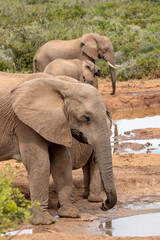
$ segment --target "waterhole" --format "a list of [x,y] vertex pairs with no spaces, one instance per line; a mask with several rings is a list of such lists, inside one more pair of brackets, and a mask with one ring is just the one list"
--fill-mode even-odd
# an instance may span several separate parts
[[136,111],[113,113],[112,118],[113,120],[111,141],[112,149],[112,153],[117,152],[120,154],[130,153],[134,153],[138,154],[141,153],[148,153],[159,154],[160,152],[160,108],[151,108],[153,109],[136,110]]
[[123,237],[127,237],[127,236],[131,237],[135,237],[158,236],[160,235],[160,213],[150,213],[148,214],[137,215],[133,216],[127,217],[111,220],[113,221],[102,221],[99,226],[99,228],[103,235],[112,236]]

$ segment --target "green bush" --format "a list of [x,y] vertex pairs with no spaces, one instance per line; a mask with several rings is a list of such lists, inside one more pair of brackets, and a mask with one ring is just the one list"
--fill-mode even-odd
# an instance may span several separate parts
[[6,63],[4,61],[0,59],[0,71],[6,71],[8,67]]
[[[0,46],[4,46],[3,52],[3,56],[0,55],[0,69],[4,71],[8,70],[14,72],[14,71],[25,72],[32,72],[32,66],[33,56],[42,44],[53,39],[62,39],[66,40],[71,39],[78,38],[86,33],[95,32],[106,36],[110,38],[115,49],[116,63],[121,66],[117,71],[117,78],[124,80],[136,77],[154,77],[159,75],[159,70],[160,60],[157,54],[160,50],[160,5],[158,1],[125,0],[121,1],[115,0],[91,0],[64,0],[60,1],[56,0],[8,0],[4,1],[0,0],[1,7],[0,14],[0,28],[1,32],[0,39]],[[97,61],[102,70],[102,75],[105,76],[109,74],[108,69],[103,61]],[[11,64],[7,62],[8,57],[12,60]],[[148,72],[148,66],[153,66],[153,71],[149,68]],[[152,56],[155,64],[152,64]]]
[[28,221],[30,217],[30,213],[29,209],[31,208],[30,202],[26,200],[22,193],[16,188],[12,188],[12,184],[14,177],[10,170],[9,165],[4,169],[2,173],[0,173],[0,233],[4,232],[6,229],[10,229],[16,227],[16,226],[24,221]]

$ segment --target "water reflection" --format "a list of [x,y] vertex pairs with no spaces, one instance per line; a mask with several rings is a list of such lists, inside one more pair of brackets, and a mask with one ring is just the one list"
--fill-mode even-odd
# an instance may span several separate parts
[[[156,154],[160,153],[160,115],[153,115],[158,112],[156,107],[156,111],[152,109],[151,116],[147,116],[142,112],[137,112],[137,118],[136,116],[136,112],[132,112],[132,114],[126,113],[121,113],[121,119],[120,117],[120,113],[117,114],[119,115],[114,115],[112,116],[113,120],[111,141],[112,147],[112,151],[113,153],[118,152],[119,154],[130,153],[152,153]],[[149,115],[149,110],[147,110],[147,114]],[[160,113],[160,109],[159,107],[158,113]],[[126,118],[123,117],[125,116]]]
[[24,229],[24,227],[18,230],[12,231],[7,232],[3,234],[0,234],[0,236],[18,236],[24,234],[31,234],[35,233],[48,232],[52,233],[56,231],[45,228],[33,227],[29,225],[27,227],[26,225]]
[[148,214],[144,214],[127,217],[123,218],[115,219],[111,221],[104,221],[100,223],[99,227],[103,234],[110,236],[124,237],[128,236],[132,237],[136,237],[159,236],[160,234],[160,213],[152,213]]

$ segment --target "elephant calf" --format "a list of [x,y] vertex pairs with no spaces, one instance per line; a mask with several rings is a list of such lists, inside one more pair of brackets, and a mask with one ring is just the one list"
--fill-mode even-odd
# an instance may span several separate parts
[[92,85],[97,88],[98,88],[98,85],[97,76],[101,75],[100,74],[100,68],[90,61],[88,60],[82,60],[82,61],[78,59],[64,59],[58,58],[49,63],[44,70],[44,72],[50,74],[54,76],[58,76],[63,75],[71,77],[77,79],[78,81],[88,83]]

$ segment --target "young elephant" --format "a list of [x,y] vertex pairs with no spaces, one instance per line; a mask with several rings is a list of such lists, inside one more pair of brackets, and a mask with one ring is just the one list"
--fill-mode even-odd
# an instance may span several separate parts
[[22,74],[12,74],[0,72],[0,160],[5,160],[13,158],[22,161],[25,166],[28,173],[32,205],[38,200],[41,208],[33,205],[32,209],[33,215],[32,224],[50,224],[56,221],[47,211],[49,195],[49,177],[51,171],[54,181],[60,206],[58,210],[58,215],[66,217],[80,217],[79,212],[72,202],[72,163],[68,148],[72,146],[72,135],[82,141],[91,145],[93,148],[99,167],[104,189],[108,199],[102,203],[101,210],[107,210],[113,207],[117,201],[117,197],[113,174],[112,163],[111,149],[109,132],[106,120],[106,108],[101,95],[97,89],[90,85],[81,83],[74,79],[67,77],[54,77],[46,73],[28,75]]
[[54,76],[64,75],[67,76],[77,79],[78,81],[88,83],[92,85],[97,88],[98,88],[98,85],[97,76],[101,75],[100,74],[100,68],[90,61],[88,60],[82,60],[82,61],[78,59],[64,59],[58,58],[60,59],[56,59],[49,63],[44,70],[45,73],[48,73]]

